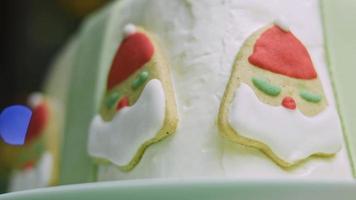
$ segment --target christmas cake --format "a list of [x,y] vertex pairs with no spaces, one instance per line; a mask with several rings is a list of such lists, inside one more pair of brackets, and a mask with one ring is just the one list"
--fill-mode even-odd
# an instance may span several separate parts
[[[340,120],[338,115],[326,61],[319,1],[278,1],[274,2],[254,1],[177,1],[136,1],[116,2],[89,21],[84,34],[88,35],[97,26],[105,26],[99,37],[96,64],[92,66],[97,72],[93,81],[97,82],[94,90],[81,97],[95,99],[86,122],[81,122],[83,129],[81,140],[87,141],[86,152],[95,166],[92,171],[96,175],[95,180],[120,180],[138,178],[201,177],[258,178],[351,179],[352,174]],[[73,123],[66,129],[75,129]],[[82,43],[88,43],[91,35]]]
[[[328,70],[322,18],[319,0],[234,1],[148,0],[122,0],[113,2],[88,18],[57,62],[55,69],[47,82],[46,94],[49,98],[57,99],[65,108],[58,119],[64,119],[64,125],[57,128],[60,133],[60,163],[53,163],[60,184],[100,181],[154,178],[186,178],[217,177],[236,179],[303,179],[310,180],[333,179],[353,180],[351,159],[349,159],[348,142],[343,131],[332,84],[332,75]],[[67,77],[66,86],[57,88],[58,82],[63,77]],[[30,176],[23,173],[20,177]]]

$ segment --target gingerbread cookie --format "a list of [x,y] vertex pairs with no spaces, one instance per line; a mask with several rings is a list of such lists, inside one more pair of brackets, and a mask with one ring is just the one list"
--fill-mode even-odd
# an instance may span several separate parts
[[139,161],[143,155],[146,148],[153,144],[174,133],[176,128],[178,119],[175,98],[171,81],[170,69],[154,36],[143,29],[130,24],[125,27],[124,32],[125,37],[121,43],[114,57],[108,77],[107,85],[107,89],[102,101],[99,113],[93,120],[90,127],[89,132],[88,150],[90,155],[98,160],[108,161],[118,166],[123,170],[131,170]]
[[342,145],[342,136],[338,134],[341,127],[337,122],[338,118],[335,108],[329,105],[324,93],[323,88],[306,47],[302,44],[290,30],[276,25],[270,25],[257,31],[247,39],[237,55],[232,71],[230,79],[226,87],[225,92],[220,108],[218,118],[218,126],[223,136],[237,143],[257,148],[261,150],[281,166],[290,167],[313,155],[332,155],[339,151]]

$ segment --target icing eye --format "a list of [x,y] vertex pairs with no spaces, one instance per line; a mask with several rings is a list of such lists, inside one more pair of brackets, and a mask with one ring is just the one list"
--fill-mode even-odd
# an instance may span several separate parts
[[314,93],[304,90],[302,90],[299,94],[301,98],[302,98],[307,101],[313,103],[317,103],[321,101],[321,96],[318,94]]
[[122,96],[117,92],[113,92],[109,94],[105,101],[105,103],[108,108],[112,108],[120,98]]
[[252,80],[253,85],[258,89],[264,93],[270,96],[278,96],[280,94],[281,90],[281,88],[277,86],[273,85],[266,80],[267,79],[262,79],[253,77]]
[[137,89],[144,84],[147,79],[148,79],[149,75],[148,71],[144,71],[140,73],[133,81],[131,85],[132,89],[136,90]]

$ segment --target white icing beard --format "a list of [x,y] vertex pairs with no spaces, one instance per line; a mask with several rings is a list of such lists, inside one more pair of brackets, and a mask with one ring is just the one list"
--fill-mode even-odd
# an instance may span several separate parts
[[22,170],[20,171],[15,171],[12,175],[10,179],[9,187],[9,191],[17,191],[29,189],[39,188],[49,186],[49,182],[51,177],[53,165],[53,159],[52,155],[48,152],[45,152],[34,168]]
[[93,120],[89,132],[89,137],[88,150],[90,155],[94,157],[106,159],[120,166],[126,165],[130,162],[141,145],[150,139],[153,139],[162,126],[165,118],[165,96],[161,81],[154,79],[148,82],[136,103],[130,107],[125,107],[116,113],[111,122],[105,122],[98,114]]
[[296,110],[290,110],[280,106],[271,106],[259,100],[252,89],[246,84],[242,83],[236,91],[229,113],[229,121],[231,126],[241,135],[251,139],[256,140],[269,146],[278,157],[290,163],[306,158],[313,154],[322,153],[333,154],[340,150],[342,143],[342,134],[340,125],[337,123],[338,117],[336,111],[329,106],[323,111],[315,116],[311,117],[306,116],[298,110],[298,104]]

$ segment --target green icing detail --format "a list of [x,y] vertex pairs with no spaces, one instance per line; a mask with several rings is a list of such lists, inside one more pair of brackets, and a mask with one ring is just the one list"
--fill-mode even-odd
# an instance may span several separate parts
[[280,94],[281,90],[281,88],[277,86],[275,86],[271,84],[266,80],[253,77],[252,80],[252,82],[256,88],[257,88],[264,93],[270,96],[278,96]]
[[[17,165],[22,165],[31,160],[37,160],[42,154],[45,150],[45,147],[43,139],[37,139],[34,144],[32,144],[21,151],[16,164]],[[18,167],[20,166],[16,166]]]
[[142,85],[143,85],[146,80],[148,79],[149,73],[146,71],[144,71],[140,73],[133,81],[131,85],[132,89],[136,90],[137,89]]
[[322,97],[318,94],[316,94],[306,91],[307,90],[302,90],[300,93],[301,98],[302,98],[307,101],[309,102],[316,103],[320,102],[321,98]]
[[106,99],[105,103],[108,108],[112,108],[116,103],[119,99],[121,95],[117,92],[112,92]]

